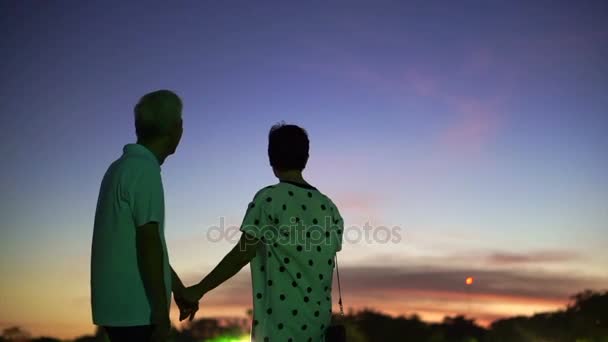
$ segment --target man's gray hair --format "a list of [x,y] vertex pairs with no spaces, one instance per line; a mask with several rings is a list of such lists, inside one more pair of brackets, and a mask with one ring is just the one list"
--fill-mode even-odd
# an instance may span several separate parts
[[134,108],[136,134],[138,139],[149,139],[159,137],[166,136],[170,131],[181,119],[182,106],[182,102],[178,95],[169,90],[159,90],[147,94],[142,97]]

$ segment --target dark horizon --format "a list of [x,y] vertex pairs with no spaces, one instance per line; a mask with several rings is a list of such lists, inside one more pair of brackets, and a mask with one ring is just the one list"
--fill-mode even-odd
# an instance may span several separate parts
[[[425,322],[417,314],[392,316],[372,308],[357,310],[346,310],[345,317],[341,319],[336,312],[335,317],[346,325],[348,333],[347,339],[351,342],[367,342],[393,340],[406,335],[418,342],[519,342],[528,341],[529,336],[533,335],[537,338],[553,338],[555,342],[569,341],[573,338],[589,341],[603,341],[608,335],[608,324],[605,307],[608,302],[608,291],[597,291],[585,290],[571,296],[570,304],[557,311],[536,313],[532,316],[514,316],[500,319],[485,327],[480,325],[465,315],[447,316],[440,322]],[[249,341],[249,334],[251,327],[251,311],[247,310],[247,317],[204,317],[175,326],[170,341],[188,342],[193,341],[233,342]],[[3,331],[2,337],[11,337],[23,342],[56,342],[61,341],[50,336],[32,337],[24,330],[19,327],[9,327]],[[97,329],[94,335],[83,335],[72,340],[75,342],[104,342],[104,329]]]

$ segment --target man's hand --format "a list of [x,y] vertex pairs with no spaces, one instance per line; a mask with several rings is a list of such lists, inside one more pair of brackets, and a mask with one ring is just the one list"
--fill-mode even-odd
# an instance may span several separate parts
[[171,267],[172,277],[172,289],[175,301],[180,311],[180,316],[179,320],[181,321],[189,316],[191,322],[198,309],[198,300],[188,300],[184,297],[184,293],[185,287],[176,272]]
[[192,321],[196,312],[198,311],[199,307],[199,302],[202,297],[202,294],[200,294],[200,290],[196,285],[191,287],[185,288],[181,291],[179,300],[183,304],[178,303],[178,300],[176,296],[176,302],[180,308],[180,316],[179,320],[181,321],[189,317],[189,321]]
[[185,303],[197,303],[196,309],[188,309],[183,310],[180,305],[180,322],[189,316],[191,321],[198,307],[198,303],[204,295],[234,275],[255,257],[260,241],[253,237],[243,233],[239,242],[206,277],[197,284],[187,288],[182,288],[178,289],[180,300]]
[[192,321],[195,315],[199,308],[199,304],[198,300],[194,301],[190,301],[184,297],[184,293],[185,289],[182,289],[179,294],[174,292],[174,298],[180,312],[179,321],[183,321],[184,319],[189,318],[189,321]]

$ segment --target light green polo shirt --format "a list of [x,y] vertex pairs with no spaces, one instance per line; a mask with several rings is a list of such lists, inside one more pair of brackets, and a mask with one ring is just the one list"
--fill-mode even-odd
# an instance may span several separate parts
[[151,309],[138,267],[136,245],[136,228],[150,222],[158,222],[164,257],[164,274],[168,303],[171,297],[171,274],[164,233],[164,195],[159,162],[151,151],[139,144],[127,144],[123,150],[124,154],[109,167],[101,183],[96,211],[92,244],[91,265],[91,298],[93,323],[103,326],[126,326],[147,325],[151,323]]

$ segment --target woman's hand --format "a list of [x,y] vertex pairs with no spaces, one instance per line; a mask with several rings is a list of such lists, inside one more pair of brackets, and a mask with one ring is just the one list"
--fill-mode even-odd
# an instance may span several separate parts
[[199,302],[202,297],[199,290],[196,286],[192,286],[181,290],[179,296],[175,296],[175,300],[180,310],[180,315],[179,320],[182,321],[188,317],[191,322],[199,308]]
[[187,288],[181,287],[178,292],[174,292],[174,298],[177,305],[180,311],[180,315],[179,320],[182,321],[189,317],[189,321],[192,321],[195,315],[199,308],[199,302],[200,298],[195,298],[191,293],[187,291]]

